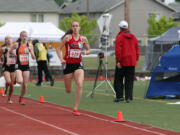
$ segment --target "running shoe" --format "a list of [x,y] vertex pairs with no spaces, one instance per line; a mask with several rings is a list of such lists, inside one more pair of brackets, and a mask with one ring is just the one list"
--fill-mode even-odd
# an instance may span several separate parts
[[37,86],[42,86],[42,83],[41,82],[37,82],[36,85]]
[[72,114],[75,116],[80,116],[80,114],[77,110],[73,110]]
[[25,104],[22,97],[20,97],[19,100],[19,104],[21,105],[25,105]]
[[12,100],[8,100],[8,104],[12,104],[14,102]]

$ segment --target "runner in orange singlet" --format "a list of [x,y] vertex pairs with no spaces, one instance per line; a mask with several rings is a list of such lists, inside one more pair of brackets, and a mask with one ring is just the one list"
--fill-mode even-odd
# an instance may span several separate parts
[[23,102],[23,98],[25,94],[27,88],[27,84],[29,80],[30,73],[29,62],[29,53],[31,53],[31,56],[34,60],[35,58],[33,46],[28,44],[27,40],[28,38],[27,33],[26,31],[22,31],[20,34],[20,38],[18,40],[17,44],[16,44],[12,47],[16,49],[17,60],[16,69],[16,82],[22,85],[21,94],[19,98],[19,104],[21,105],[25,105],[24,100]]
[[[64,67],[65,67],[63,71],[64,75],[64,82],[67,94],[68,93],[70,93],[72,89],[73,78],[75,81],[76,85],[76,89],[75,102],[73,110],[73,115],[77,116],[81,114],[78,112],[78,108],[81,96],[82,96],[82,91],[84,76],[84,68],[82,62],[82,56],[80,55],[85,55],[90,54],[90,47],[87,38],[79,34],[80,28],[80,23],[77,21],[73,21],[71,25],[71,32],[64,35],[62,39],[62,42],[57,49],[57,53],[59,57],[60,61]],[[64,45],[66,48],[66,53],[64,57],[64,59],[62,55],[61,56],[61,52]],[[85,48],[85,50],[82,49]]]

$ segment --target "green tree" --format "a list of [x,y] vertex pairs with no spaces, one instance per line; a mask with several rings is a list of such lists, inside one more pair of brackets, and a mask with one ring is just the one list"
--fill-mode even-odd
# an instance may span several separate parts
[[4,25],[3,23],[0,23],[0,27]]
[[165,32],[172,27],[178,26],[178,23],[172,20],[174,19],[171,17],[167,18],[166,16],[159,17],[161,18],[158,20],[156,18],[156,14],[152,14],[148,19],[147,21],[149,25],[148,30],[147,28],[148,37],[150,38],[155,37],[159,35],[160,35]]
[[[68,2],[68,0],[55,0],[55,1],[60,7],[64,2]],[[76,0],[72,0],[71,2],[76,2]]]
[[80,22],[81,27],[80,34],[81,34],[87,37],[88,40],[90,44],[94,43],[98,39],[95,32],[94,31],[97,27],[97,21],[98,20],[94,19],[90,21],[89,22],[88,17],[83,15],[84,16],[79,16],[78,14],[74,12],[73,14],[72,12],[72,17],[68,17],[64,18],[65,19],[61,21],[60,24],[60,29],[64,30],[65,31],[69,30],[71,26],[72,21],[76,20]]
[[55,0],[56,3],[60,6],[65,2],[67,1],[65,0]]

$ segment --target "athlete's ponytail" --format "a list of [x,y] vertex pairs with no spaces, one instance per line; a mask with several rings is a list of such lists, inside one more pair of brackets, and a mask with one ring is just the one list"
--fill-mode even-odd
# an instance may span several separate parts
[[20,43],[21,41],[21,39],[19,37],[16,42]]
[[69,29],[62,37],[61,39],[63,39],[66,35],[71,34],[73,33],[72,29]]

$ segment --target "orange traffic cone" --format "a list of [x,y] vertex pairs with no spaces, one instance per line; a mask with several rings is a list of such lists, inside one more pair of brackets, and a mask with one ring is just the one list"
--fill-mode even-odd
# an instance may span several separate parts
[[0,94],[3,94],[3,88],[0,89]]
[[122,112],[118,112],[116,122],[125,122],[125,120],[123,120]]
[[44,103],[44,97],[42,96],[40,96],[40,102],[43,103]]
[[99,79],[100,80],[102,81],[103,80],[103,76],[100,76]]

